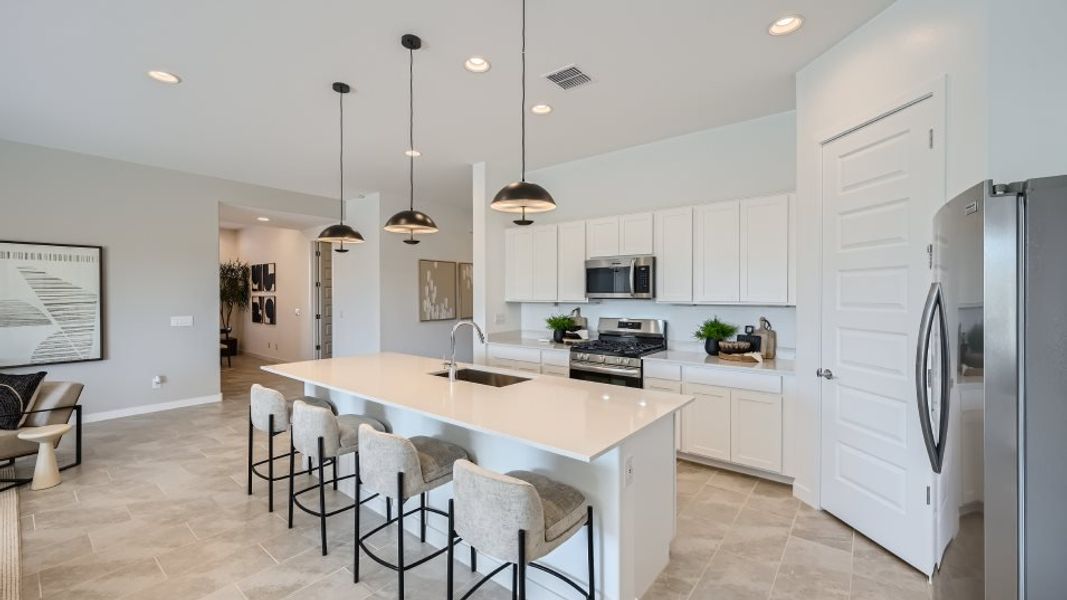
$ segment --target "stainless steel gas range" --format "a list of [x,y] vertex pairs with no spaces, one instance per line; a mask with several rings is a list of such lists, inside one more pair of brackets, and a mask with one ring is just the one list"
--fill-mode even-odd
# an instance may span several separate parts
[[643,387],[642,356],[652,354],[666,349],[666,337],[667,323],[663,320],[647,319],[601,318],[598,322],[598,339],[572,345],[569,358],[570,378],[637,388]]

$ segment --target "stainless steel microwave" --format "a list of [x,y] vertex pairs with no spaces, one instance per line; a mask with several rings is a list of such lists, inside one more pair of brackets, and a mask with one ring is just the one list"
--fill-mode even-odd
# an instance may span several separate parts
[[627,298],[640,299],[655,299],[655,257],[650,255],[626,256],[592,259],[586,261],[586,296],[590,299]]

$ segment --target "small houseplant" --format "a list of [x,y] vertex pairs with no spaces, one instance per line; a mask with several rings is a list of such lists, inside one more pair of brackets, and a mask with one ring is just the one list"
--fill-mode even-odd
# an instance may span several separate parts
[[249,307],[251,293],[250,286],[250,269],[247,263],[236,260],[231,260],[220,264],[219,278],[220,294],[220,322],[223,329],[231,330],[231,318],[235,307],[241,313]]
[[553,341],[557,343],[562,343],[566,332],[572,330],[576,324],[574,318],[569,315],[564,315],[563,314],[550,316],[546,320],[546,324],[549,329],[553,331]]
[[724,322],[716,318],[704,321],[694,334],[694,338],[705,341],[705,350],[710,355],[717,355],[719,351],[718,343],[735,335],[738,330],[736,326]]

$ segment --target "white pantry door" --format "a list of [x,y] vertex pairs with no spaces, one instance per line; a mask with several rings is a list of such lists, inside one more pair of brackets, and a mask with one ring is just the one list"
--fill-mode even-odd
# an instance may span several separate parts
[[823,226],[822,368],[832,370],[832,377],[822,379],[822,433],[821,500],[824,508],[928,575],[933,567],[933,511],[927,496],[933,477],[920,429],[916,399],[914,365],[919,326],[931,275],[926,248],[932,233],[932,218],[944,199],[944,161],[937,112],[941,105],[929,98],[822,145]]

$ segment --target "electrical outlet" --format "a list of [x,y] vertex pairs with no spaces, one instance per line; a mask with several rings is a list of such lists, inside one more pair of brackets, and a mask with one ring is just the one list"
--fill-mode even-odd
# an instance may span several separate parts
[[151,384],[153,389],[160,389],[165,381],[165,376],[161,375],[157,375],[153,377]]
[[628,487],[632,485],[634,481],[634,469],[633,458],[632,456],[628,456],[625,461],[624,470],[624,487]]

